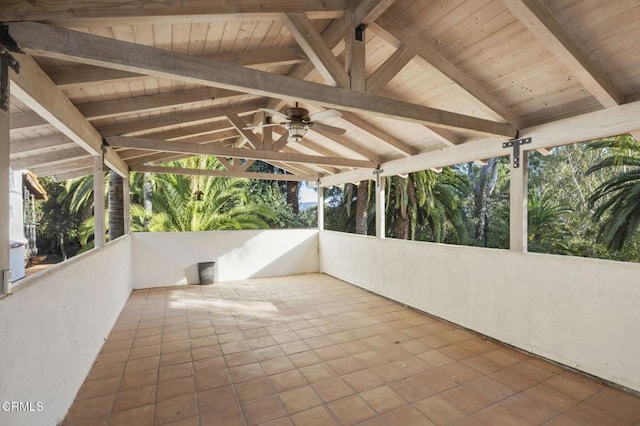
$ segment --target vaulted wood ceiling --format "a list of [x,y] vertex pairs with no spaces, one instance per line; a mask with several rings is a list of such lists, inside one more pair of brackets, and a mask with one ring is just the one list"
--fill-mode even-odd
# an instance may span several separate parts
[[[529,133],[536,135],[534,149],[640,129],[640,2],[588,0],[444,0],[202,1],[197,0],[163,1],[5,0],[0,7],[0,22],[7,26],[9,38],[0,42],[8,46],[13,39],[19,48],[20,73],[11,73],[10,127],[11,164],[14,169],[26,168],[61,179],[92,173],[93,155],[100,155],[105,146],[105,163],[118,172],[153,170],[167,161],[195,154],[215,154],[228,169],[217,174],[254,177],[238,159],[265,160],[293,174],[287,178],[338,183],[370,177],[371,170],[383,165],[386,174],[510,154],[500,146],[503,141]],[[260,108],[282,110],[298,102],[312,113],[335,108],[343,114],[321,122],[346,129],[344,136],[312,128],[300,142],[286,140],[286,131],[280,126],[246,130],[248,126],[265,122],[267,114]],[[571,137],[559,138],[557,133],[572,133]]]

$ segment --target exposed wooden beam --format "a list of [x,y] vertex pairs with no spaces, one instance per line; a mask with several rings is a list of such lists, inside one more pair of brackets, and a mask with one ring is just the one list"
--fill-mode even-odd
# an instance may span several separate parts
[[238,167],[238,171],[241,172],[246,172],[246,170],[258,160],[246,160],[245,161],[243,164],[239,164]]
[[8,23],[10,34],[24,51],[34,54],[77,62],[83,62],[164,77],[197,84],[243,91],[258,95],[305,101],[335,108],[357,112],[366,111],[371,114],[448,128],[460,128],[480,133],[513,137],[517,130],[509,123],[500,123],[372,95],[286,77],[218,61],[206,60],[155,48],[120,41],[36,23]]
[[216,99],[244,95],[239,92],[213,88],[198,88],[196,89],[163,93],[158,94],[106,101],[86,103],[77,106],[78,110],[87,118],[91,120],[104,118],[121,116],[134,113],[153,112],[188,105],[195,106]]
[[256,100],[234,105],[222,106],[200,110],[196,112],[189,111],[185,112],[181,111],[173,112],[169,114],[156,116],[145,119],[100,126],[96,127],[104,137],[108,136],[144,133],[156,129],[167,129],[177,126],[183,126],[188,123],[194,123],[206,121],[212,121],[219,117],[223,117],[231,113],[245,113],[257,110],[265,105],[265,102],[261,100]]
[[330,84],[345,88],[350,88],[350,79],[343,67],[323,40],[322,35],[316,31],[312,22],[308,19],[304,13],[285,14],[283,20],[287,28],[301,48],[325,80]]
[[636,131],[631,131],[629,132],[632,137],[637,141],[640,141],[640,130],[634,130]]
[[144,132],[145,137],[153,139],[172,140],[200,136],[204,137],[209,134],[220,131],[226,131],[232,129],[237,137],[237,133],[228,120],[223,119],[218,121],[203,123],[204,124],[187,125],[183,127],[168,130],[152,131]]
[[366,36],[365,26],[354,21],[353,13],[350,13],[348,16],[352,21],[345,37],[346,52],[345,53],[345,68],[347,69],[350,81],[350,89],[362,92],[366,91]]
[[352,0],[302,0],[257,2],[253,0],[244,0],[203,2],[199,0],[181,0],[178,8],[162,2],[146,2],[142,5],[129,2],[110,2],[108,7],[96,7],[95,3],[78,0],[38,0],[36,4],[26,3],[20,0],[6,0],[0,12],[0,22],[17,21],[40,21],[60,24],[91,26],[111,26],[116,19],[119,25],[171,23],[191,23],[233,19],[268,20],[276,20],[283,13],[307,13],[315,19],[331,19],[339,17],[352,6]]
[[431,69],[435,69],[451,80],[468,93],[488,108],[509,122],[518,127],[521,125],[519,118],[505,105],[489,93],[477,82],[433,49],[429,45],[412,34],[388,14],[384,14],[378,18],[373,26],[376,33],[392,44],[396,45],[401,44],[416,53],[418,63]]
[[277,140],[272,144],[271,150],[275,152],[277,152],[281,150],[288,142],[288,135],[287,133],[283,133],[283,134],[279,136]]
[[[236,130],[243,136],[243,142],[247,141],[256,149],[263,149],[263,145],[262,140],[250,129],[246,129],[247,125],[238,115],[232,114],[227,114],[227,118],[231,123]],[[238,148],[242,147],[245,143],[240,143],[236,144],[237,149]]]
[[541,43],[555,55],[557,59],[567,67],[593,96],[605,107],[615,106],[625,102],[624,95],[617,90],[610,81],[593,62],[585,51],[570,37],[545,4],[538,0],[502,0],[506,7],[539,39]]
[[11,158],[21,158],[21,156],[38,154],[60,149],[66,149],[78,145],[63,134],[57,134],[44,137],[36,137],[28,139],[18,140],[12,140],[10,145],[11,153]]
[[218,170],[202,169],[179,168],[160,166],[133,166],[131,171],[141,172],[173,174],[200,176],[229,177],[267,180],[286,181],[315,181],[318,176],[310,175],[278,174],[270,173],[260,173],[241,171]]
[[394,136],[384,131],[356,115],[356,114],[344,112],[341,118],[358,127],[364,131],[393,147],[397,151],[399,152],[404,156],[416,155],[419,151],[412,146],[400,140]]
[[366,81],[366,90],[373,93],[379,92],[415,57],[416,53],[412,50],[403,45],[402,45],[381,65],[376,69]]
[[343,136],[340,136],[324,131],[317,129],[313,130],[324,137],[333,141],[358,154],[374,162],[379,163],[383,161],[384,159],[375,153],[363,147]]
[[[636,130],[640,125],[640,101],[630,103],[523,129],[520,133],[520,137],[532,137],[532,142],[522,147],[528,151],[565,145],[627,133]],[[510,151],[501,147],[505,139],[491,138],[483,139],[438,150],[418,154],[412,157],[388,161],[380,164],[384,176],[402,174],[436,167],[443,167],[485,158],[490,158],[509,155]],[[358,170],[321,178],[323,187],[370,178],[371,171]]]
[[233,168],[233,164],[228,161],[224,156],[216,156],[217,160],[224,166],[227,171],[231,171]]
[[[53,68],[47,72],[56,85],[66,88],[128,80],[150,78],[146,75],[83,64],[65,64],[65,66]],[[248,66],[285,65],[306,62],[307,58],[298,47],[292,48],[263,48],[241,52],[227,52],[202,56],[206,58],[228,62],[233,62],[239,65]]]
[[187,144],[176,142],[164,141],[129,137],[115,136],[106,138],[110,145],[115,146],[140,149],[147,149],[155,151],[163,151],[198,155],[202,154],[205,155],[224,156],[234,158],[258,159],[267,161],[271,160],[295,163],[321,164],[345,167],[364,168],[372,168],[376,167],[376,163],[370,161],[304,155],[269,151],[222,147],[209,145]]
[[[41,116],[68,137],[92,155],[102,155],[102,137],[92,125],[88,122],[60,89],[53,83],[32,58],[24,55],[16,55],[21,67],[19,73],[10,72],[9,76],[11,80],[11,92],[26,105]],[[128,166],[113,150],[107,147],[104,155],[107,166],[124,177],[128,172]]]
[[60,182],[85,176],[92,174],[93,170],[93,167],[86,167],[88,168],[83,168],[65,172],[58,173],[51,175],[55,182]]

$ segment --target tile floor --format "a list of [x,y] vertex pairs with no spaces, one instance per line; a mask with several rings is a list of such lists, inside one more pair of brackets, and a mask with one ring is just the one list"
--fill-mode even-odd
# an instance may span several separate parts
[[443,424],[470,425],[623,425],[640,423],[640,399],[538,359],[526,355],[327,276],[312,274],[231,283],[135,291],[131,296],[68,413],[64,425],[334,425],[418,425]]

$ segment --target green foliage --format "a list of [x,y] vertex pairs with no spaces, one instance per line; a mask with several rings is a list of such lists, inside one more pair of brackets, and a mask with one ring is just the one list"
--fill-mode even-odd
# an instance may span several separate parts
[[565,220],[565,216],[573,212],[572,208],[564,203],[560,205],[551,188],[547,187],[540,191],[529,191],[528,198],[528,250],[534,252],[561,254],[571,254],[572,250],[569,247],[569,241],[571,236],[571,232]]

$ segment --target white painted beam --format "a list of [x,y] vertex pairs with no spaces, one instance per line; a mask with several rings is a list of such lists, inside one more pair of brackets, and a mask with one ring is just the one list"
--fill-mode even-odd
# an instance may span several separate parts
[[348,90],[251,69],[223,62],[203,59],[164,50],[30,22],[8,23],[10,34],[22,49],[33,54],[75,62],[81,62],[203,85],[242,91],[256,95],[303,101],[328,107],[371,114],[440,127],[464,129],[478,133],[513,137],[517,130],[509,123],[501,123],[373,95]]
[[376,200],[376,215],[375,219],[376,225],[376,237],[382,239],[386,237],[386,232],[385,213],[386,209],[385,204],[385,178],[381,175],[375,180]]
[[[640,125],[640,100],[619,106],[571,117],[521,130],[520,137],[531,137],[533,142],[522,147],[528,151],[565,145],[628,133],[637,130]],[[384,176],[390,176],[428,169],[435,167],[443,167],[481,159],[510,155],[510,150],[502,148],[502,143],[508,139],[494,138],[487,138],[471,142],[432,151],[421,153],[411,157],[388,161],[381,164]],[[370,172],[355,170],[321,178],[321,185],[326,186],[338,185],[348,182],[358,181],[370,177]]]
[[318,230],[324,230],[324,188],[319,186],[317,188],[318,193],[317,196],[317,226]]
[[125,234],[131,234],[131,209],[130,180],[129,176],[127,176],[122,178],[123,190],[123,209],[124,231]]
[[[8,112],[0,109],[0,295],[10,292],[10,283],[8,282],[10,267],[10,221],[11,217],[10,196],[10,120]],[[6,279],[3,271],[7,271]]]

